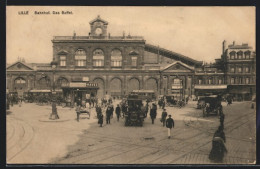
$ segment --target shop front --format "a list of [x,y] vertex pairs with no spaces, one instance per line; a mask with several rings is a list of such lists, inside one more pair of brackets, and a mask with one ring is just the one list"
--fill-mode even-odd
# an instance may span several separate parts
[[255,86],[251,85],[231,85],[229,86],[228,87],[228,92],[232,97],[234,101],[249,101],[253,99],[251,98],[255,95],[256,89],[255,91]]
[[76,103],[84,101],[89,102],[90,102],[91,99],[96,99],[97,93],[97,92],[99,88],[97,83],[81,82],[70,82],[68,85],[64,86],[62,86],[63,94],[65,100],[67,104],[67,106],[71,106],[75,104]]

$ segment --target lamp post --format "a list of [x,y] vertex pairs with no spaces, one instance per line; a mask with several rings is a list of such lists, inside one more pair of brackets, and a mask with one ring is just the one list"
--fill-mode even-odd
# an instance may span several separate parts
[[59,117],[57,113],[56,102],[56,98],[55,83],[55,71],[58,63],[54,61],[51,62],[51,66],[53,73],[53,80],[51,93],[52,99],[52,112],[49,119],[54,120],[59,119]]

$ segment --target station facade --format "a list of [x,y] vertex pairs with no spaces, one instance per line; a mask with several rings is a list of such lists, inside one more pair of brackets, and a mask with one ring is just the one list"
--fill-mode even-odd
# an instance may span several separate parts
[[[243,99],[250,99],[255,93],[255,87],[256,83],[255,78],[255,54],[251,47],[246,44],[238,45],[233,44],[227,47],[223,41],[223,53],[220,59],[216,59],[215,64],[205,65],[202,61],[198,61],[183,55],[153,45],[147,44],[144,38],[130,35],[112,36],[107,32],[108,22],[98,17],[90,22],[90,33],[86,36],[77,36],[75,32],[72,36],[54,36],[52,40],[53,48],[53,58],[52,63],[58,64],[55,68],[49,63],[36,64],[30,63],[26,63],[19,61],[11,65],[7,65],[7,91],[20,94],[31,92],[48,92],[54,90],[63,94],[66,100],[73,101],[77,97],[84,99],[89,96],[96,96],[100,99],[106,95],[119,98],[126,95],[133,90],[153,90],[156,95],[179,94],[185,97],[195,95],[200,95],[206,92],[221,93],[229,92]],[[244,89],[240,90],[241,86]]]

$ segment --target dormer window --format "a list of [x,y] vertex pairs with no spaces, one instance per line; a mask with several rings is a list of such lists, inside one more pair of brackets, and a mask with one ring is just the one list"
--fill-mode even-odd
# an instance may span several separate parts
[[237,59],[243,59],[243,53],[244,52],[241,51],[237,52]]
[[86,66],[86,54],[85,50],[81,49],[78,49],[75,53],[75,66],[81,67]]
[[231,51],[233,52],[230,52],[230,59],[235,59],[236,52],[235,51]]
[[247,51],[243,54],[245,55],[245,59],[250,59],[251,52],[249,51]]

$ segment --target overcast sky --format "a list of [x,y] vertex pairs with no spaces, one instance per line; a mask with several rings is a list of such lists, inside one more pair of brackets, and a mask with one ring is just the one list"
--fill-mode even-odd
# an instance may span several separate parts
[[[229,45],[234,41],[238,44],[247,43],[255,49],[255,7],[39,7],[7,6],[7,63],[12,63],[17,61],[18,56],[24,58],[27,63],[50,63],[52,59],[52,45],[51,41],[54,36],[72,36],[74,30],[78,36],[87,36],[90,31],[89,21],[93,20],[99,15],[103,19],[109,22],[108,31],[113,36],[121,36],[125,30],[127,36],[128,32],[133,36],[143,36],[148,44],[157,45],[164,48],[200,61],[212,62],[221,56],[222,50],[222,43],[225,39]],[[35,15],[33,11],[59,11],[72,11],[73,15]],[[28,11],[30,15],[19,15],[17,11]]]

